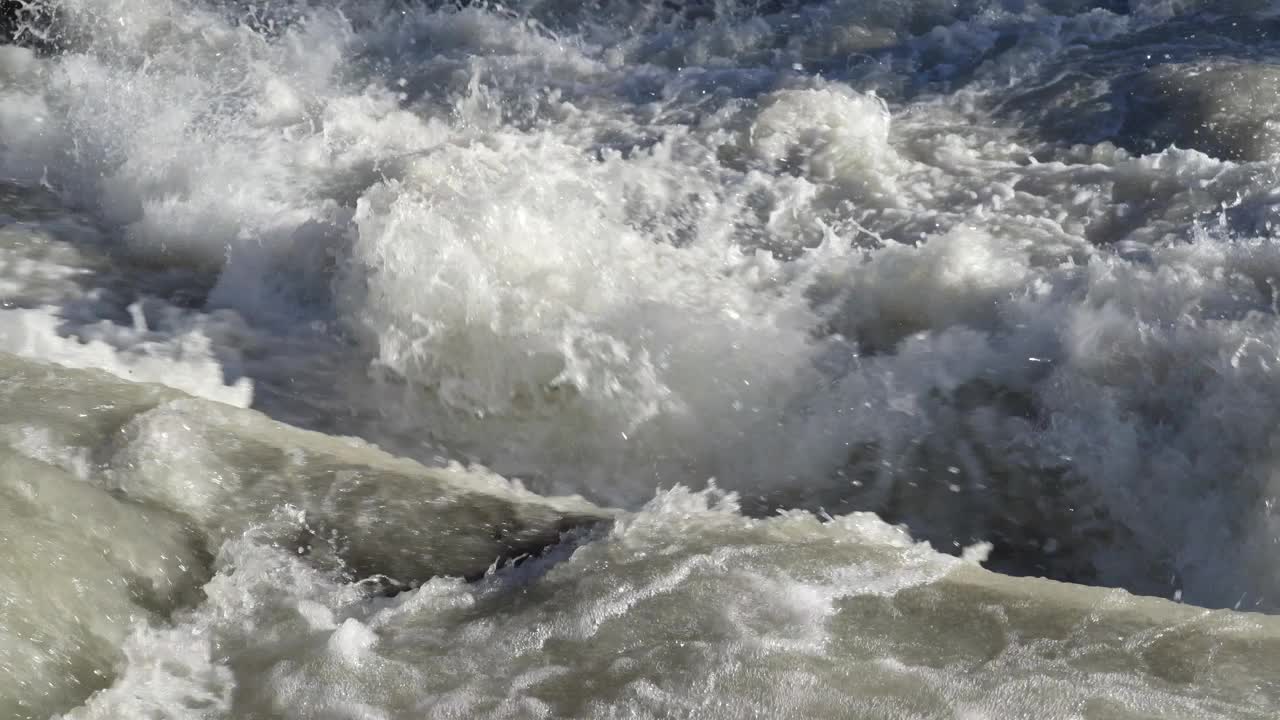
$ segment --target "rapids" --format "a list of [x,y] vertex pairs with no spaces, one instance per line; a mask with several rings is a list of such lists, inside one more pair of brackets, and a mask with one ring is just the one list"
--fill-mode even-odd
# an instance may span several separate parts
[[14,0],[0,9],[0,294],[0,713],[21,718],[386,718],[435,717],[1274,718],[1280,706],[1280,478],[1280,6],[1266,0],[776,0],[427,2],[395,0]]

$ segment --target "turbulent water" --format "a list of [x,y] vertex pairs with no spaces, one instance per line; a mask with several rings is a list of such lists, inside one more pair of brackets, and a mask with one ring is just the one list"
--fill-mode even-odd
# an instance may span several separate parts
[[364,0],[19,0],[2,3],[13,44],[0,46],[0,716],[25,719],[772,718],[1276,718],[1280,709],[1280,282],[1280,5],[1264,0],[687,0],[519,0],[490,4]]

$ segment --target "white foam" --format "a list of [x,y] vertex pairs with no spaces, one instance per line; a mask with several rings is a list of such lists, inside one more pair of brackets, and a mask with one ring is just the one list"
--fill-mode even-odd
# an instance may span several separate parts
[[[49,57],[6,48],[0,56],[0,173],[88,211],[99,231],[48,228],[3,242],[35,245],[66,230],[63,245],[99,248],[101,264],[61,255],[4,257],[0,341],[5,349],[172,386],[410,452],[480,460],[541,490],[571,491],[636,509],[659,487],[717,481],[757,509],[796,504],[877,510],[954,549],[983,539],[1050,572],[1218,606],[1272,608],[1280,594],[1272,430],[1280,410],[1270,393],[1277,357],[1274,159],[1266,142],[1232,162],[1201,149],[1169,148],[1141,156],[1122,147],[1107,73],[1162,62],[1181,27],[1158,24],[1204,4],[1140,3],[1128,17],[1081,2],[835,2],[761,17],[721,13],[703,24],[673,19],[644,4],[614,3],[599,22],[559,3],[513,10],[402,8],[379,3],[309,3],[270,34],[231,19],[227,6],[184,0],[65,0],[69,51]],[[193,514],[221,490],[196,439],[163,426],[183,418],[177,410],[136,423],[139,471],[130,489]],[[109,297],[126,268],[128,288],[158,277],[190,278],[197,309],[182,308],[172,286],[159,298]],[[824,608],[805,582],[772,586],[782,608]],[[1268,108],[1261,100],[1193,116],[1258,121]],[[664,576],[673,588],[694,579],[710,557]],[[650,682],[627,692],[669,699],[670,691]]]
[[[183,616],[169,634],[139,632],[130,643],[148,650],[131,667],[205,668],[199,647],[211,639],[225,654],[215,667],[233,669],[235,710],[284,717],[536,716],[649,717],[694,711],[729,716],[763,713],[778,717],[838,717],[939,712],[994,719],[1011,708],[1140,707],[1163,717],[1181,713],[1260,717],[1275,689],[1265,676],[1275,623],[1201,615],[1181,606],[1083,587],[1065,594],[1046,581],[1002,579],[927,549],[869,515],[849,515],[825,523],[800,512],[768,520],[746,520],[722,497],[676,489],[620,523],[610,534],[529,567],[500,572],[475,585],[441,578],[392,599],[365,601],[290,555],[246,539],[225,545],[204,606]],[[131,695],[128,675],[120,687],[99,694],[71,717],[106,717],[130,710],[155,691]],[[1202,667],[1194,688],[1167,679],[1184,670],[1190,648],[1211,646],[1227,664],[1245,660],[1260,666]],[[224,705],[195,709],[167,706],[179,717],[206,717]],[[317,602],[340,623],[313,625]],[[185,670],[174,679],[176,689],[188,687]],[[1238,692],[1248,682],[1257,683],[1254,695]]]
[[86,329],[79,337],[68,337],[63,333],[64,321],[54,308],[16,310],[0,310],[0,346],[14,354],[51,361],[70,367],[100,369],[127,380],[162,384],[199,396],[241,407],[248,407],[252,397],[252,382],[244,377],[228,383],[224,380],[223,365],[211,354],[211,342],[200,326],[199,320],[185,332],[173,336],[158,334],[153,336],[145,329],[122,329],[104,321],[99,327]]

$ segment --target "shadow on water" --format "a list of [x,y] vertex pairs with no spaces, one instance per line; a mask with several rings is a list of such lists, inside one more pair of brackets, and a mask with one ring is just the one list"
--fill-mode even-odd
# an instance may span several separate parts
[[40,53],[51,54],[58,52],[62,47],[56,25],[56,11],[52,6],[25,0],[0,0],[0,44],[16,44],[29,47]]
[[997,95],[989,108],[995,118],[1021,128],[1038,141],[1067,146],[1109,142],[1136,154],[1156,153],[1170,146],[1200,150],[1222,159],[1255,160],[1245,143],[1234,143],[1204,125],[1214,99],[1205,92],[1211,88],[1180,88],[1179,81],[1205,67],[1220,65],[1251,66],[1261,71],[1280,70],[1280,17],[1222,16],[1202,13],[1176,19],[1100,42],[1068,48],[1016,86]]

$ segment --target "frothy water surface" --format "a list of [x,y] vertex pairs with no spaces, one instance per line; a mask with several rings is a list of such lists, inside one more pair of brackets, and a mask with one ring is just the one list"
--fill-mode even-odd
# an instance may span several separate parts
[[0,46],[0,381],[0,491],[5,495],[0,708],[21,717],[380,718],[419,717],[1273,717],[1280,706],[1274,621],[1280,602],[1278,245],[1280,17],[1270,2],[1022,0],[643,3],[156,0],[44,0],[20,3],[17,44]]

